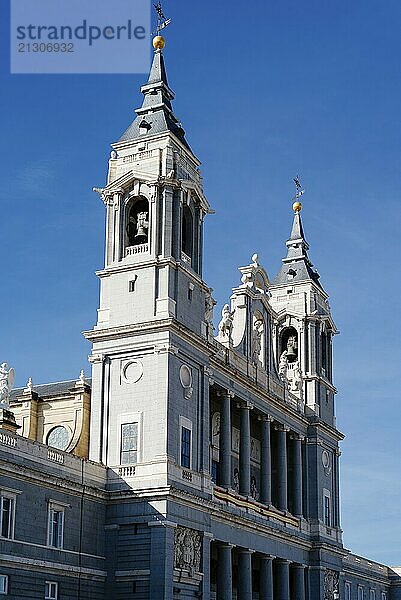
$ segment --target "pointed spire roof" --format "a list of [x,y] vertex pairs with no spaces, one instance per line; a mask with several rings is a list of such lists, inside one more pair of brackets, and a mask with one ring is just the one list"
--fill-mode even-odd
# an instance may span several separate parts
[[280,271],[273,281],[273,285],[279,285],[296,283],[310,280],[320,286],[318,272],[313,269],[313,266],[308,256],[309,245],[305,238],[300,212],[300,209],[295,211],[290,238],[286,241],[287,249],[287,256],[282,260],[283,264]]
[[144,97],[141,108],[136,109],[137,116],[132,123],[120,138],[119,142],[124,142],[141,138],[147,135],[153,135],[169,131],[175,135],[188,149],[190,149],[185,139],[185,133],[178,119],[174,114],[171,102],[174,98],[174,92],[169,88],[167,77],[162,48],[156,48],[147,84],[140,87]]

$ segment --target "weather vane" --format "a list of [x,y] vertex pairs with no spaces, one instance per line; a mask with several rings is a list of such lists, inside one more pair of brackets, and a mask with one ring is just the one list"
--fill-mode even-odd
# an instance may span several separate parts
[[302,188],[299,178],[298,174],[293,180],[295,184],[296,188],[296,192],[294,197],[293,198],[294,202],[293,204],[293,208],[294,212],[300,212],[302,208],[302,204],[299,200],[303,195],[306,192]]
[[171,19],[166,17],[163,11],[162,6],[160,1],[156,4],[154,4],[154,7],[157,13],[157,27],[153,34],[159,35],[161,30],[168,26],[171,22]]

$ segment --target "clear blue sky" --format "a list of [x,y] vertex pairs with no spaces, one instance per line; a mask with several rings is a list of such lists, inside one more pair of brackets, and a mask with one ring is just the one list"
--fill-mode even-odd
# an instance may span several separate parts
[[[240,278],[236,266],[247,264],[256,250],[271,277],[279,269],[291,223],[291,178],[299,172],[307,191],[302,215],[313,261],[330,296],[333,314],[341,333],[335,340],[335,381],[339,391],[337,399],[338,426],[348,436],[342,445],[342,508],[345,545],[353,551],[390,564],[401,564],[401,453],[400,342],[397,336],[401,290],[400,245],[401,134],[401,4],[394,0],[313,1],[233,2],[168,0],[165,9],[174,16],[165,53],[170,83],[177,95],[175,110],[183,123],[193,149],[201,159],[206,193],[217,214],[207,222],[205,246],[205,279],[215,290],[219,310]],[[0,45],[1,197],[0,239],[2,256],[1,333],[0,358],[15,366],[19,385],[31,375],[35,383],[74,378],[82,367],[90,375],[87,357],[90,349],[79,332],[94,325],[98,303],[98,285],[94,272],[103,262],[104,208],[92,187],[104,184],[110,143],[118,139],[141,100],[138,88],[146,76],[10,76],[8,64],[8,17],[6,0],[2,0]]]

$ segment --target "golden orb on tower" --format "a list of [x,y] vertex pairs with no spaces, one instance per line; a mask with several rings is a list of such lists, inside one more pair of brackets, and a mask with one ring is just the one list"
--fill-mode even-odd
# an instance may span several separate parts
[[298,201],[297,201],[295,202],[294,202],[292,207],[295,213],[302,211],[302,203]]
[[153,46],[157,51],[157,49],[162,50],[165,46],[165,39],[160,35],[158,35],[153,38]]

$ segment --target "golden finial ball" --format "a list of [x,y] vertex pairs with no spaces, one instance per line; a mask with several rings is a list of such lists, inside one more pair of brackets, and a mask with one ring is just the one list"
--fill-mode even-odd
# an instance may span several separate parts
[[295,202],[294,202],[292,207],[295,213],[296,212],[300,212],[302,209],[302,203],[298,201],[297,201]]
[[153,38],[153,46],[155,49],[159,49],[162,50],[165,46],[165,40],[162,36],[158,35]]

